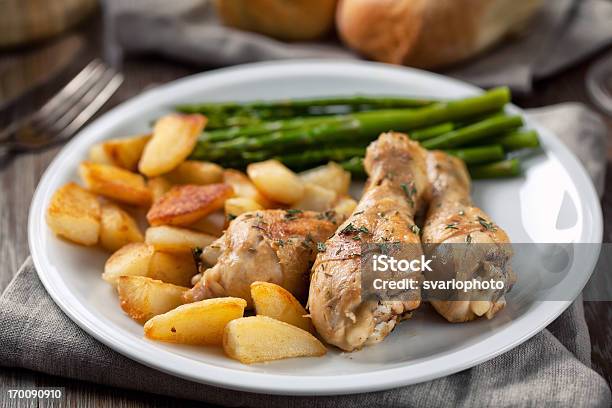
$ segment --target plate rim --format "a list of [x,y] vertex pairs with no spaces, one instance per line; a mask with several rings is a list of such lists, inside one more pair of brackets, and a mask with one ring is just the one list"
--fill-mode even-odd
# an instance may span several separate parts
[[[485,341],[495,344],[511,330],[518,330],[517,326],[521,326],[524,333],[505,345],[487,353],[470,354],[481,346],[480,342],[452,352],[435,355],[426,360],[402,366],[365,373],[340,375],[331,377],[339,381],[324,381],[330,377],[276,374],[246,371],[213,365],[205,362],[193,360],[164,350],[164,359],[152,357],[121,337],[121,333],[112,335],[101,330],[95,326],[95,316],[68,291],[62,292],[60,282],[52,280],[46,266],[41,235],[44,224],[44,203],[48,193],[49,181],[61,167],[62,158],[67,155],[79,141],[80,137],[97,123],[109,121],[133,104],[173,87],[206,77],[210,78],[243,71],[296,68],[304,69],[314,65],[342,65],[380,70],[390,70],[418,75],[425,75],[443,81],[450,81],[480,93],[480,88],[456,79],[417,69],[364,61],[353,61],[329,59],[308,59],[250,63],[203,72],[178,79],[141,93],[114,107],[89,124],[62,148],[44,172],[35,191],[30,207],[28,218],[28,241],[31,255],[39,277],[45,288],[54,301],[69,318],[91,336],[112,349],[133,360],[157,370],[191,381],[234,390],[280,395],[332,395],[353,394],[384,390],[419,383],[452,374],[489,360],[521,344],[538,333],[561,314],[573,301],[547,301],[535,302],[534,309],[511,324],[488,337]],[[584,167],[552,131],[548,131],[552,137],[547,148],[560,158],[574,185],[588,196],[583,201],[589,206],[582,209],[584,217],[591,227],[589,242],[601,243],[603,235],[603,217],[598,195],[593,184]],[[452,355],[454,364],[436,369],[429,367],[439,365],[440,360],[448,360]],[[547,316],[534,324],[525,320],[533,317],[535,312]],[[581,287],[587,282],[595,266],[596,258],[587,268],[590,272]],[[525,114],[520,108],[511,105],[513,110]],[[212,374],[206,375],[207,370],[202,368],[212,368]],[[409,371],[420,373],[411,377]]]

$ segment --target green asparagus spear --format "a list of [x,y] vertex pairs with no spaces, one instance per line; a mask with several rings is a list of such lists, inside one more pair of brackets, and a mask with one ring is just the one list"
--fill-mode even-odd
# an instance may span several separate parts
[[214,159],[226,156],[241,154],[246,151],[259,151],[263,150],[277,153],[290,147],[314,145],[339,141],[353,140],[359,133],[359,122],[354,120],[334,123],[325,123],[309,127],[284,131],[274,132],[261,137],[255,138],[242,137],[227,141],[211,144],[203,151],[207,159]]
[[[343,162],[351,159],[354,157],[362,157],[365,155],[366,147],[346,147],[342,148],[330,148],[306,151],[301,153],[282,155],[274,157],[279,160],[288,166],[294,168],[304,168],[316,165],[330,161]],[[499,145],[489,145],[491,146],[473,147],[459,149],[447,150],[448,153],[460,158],[468,164],[479,164],[498,161],[504,159],[504,149]],[[274,156],[266,154],[258,155],[263,152],[254,152],[250,154],[247,152],[243,158],[247,161],[262,161],[273,157]]]
[[289,130],[308,127],[324,123],[340,123],[351,119],[341,115],[329,116],[302,118],[298,118],[282,120],[266,121],[248,126],[220,129],[204,132],[199,141],[208,142],[217,142],[231,140],[242,136],[249,137],[255,137],[278,131]]
[[422,146],[428,149],[433,149],[450,148],[465,145],[478,140],[498,135],[504,132],[515,129],[523,125],[523,119],[519,116],[508,116],[500,114],[445,134],[423,141]]
[[409,133],[410,138],[416,141],[420,141],[428,139],[450,132],[454,130],[454,123],[448,122],[444,123],[425,128],[414,130]]
[[[520,167],[520,163],[518,159],[511,159],[492,163],[474,166],[470,166],[468,169],[472,178],[476,179],[499,178],[512,177],[520,175],[521,171]],[[355,157],[340,163],[343,168],[351,173],[354,177],[364,179],[366,175],[363,165],[363,157]]]
[[208,120],[206,128],[210,130],[224,129],[229,127],[244,126],[248,126],[257,124],[263,122],[260,118],[252,116],[240,115],[233,115],[217,114],[209,113],[206,115]]
[[351,159],[352,157],[365,155],[365,147],[363,148],[356,147],[356,148],[349,147],[347,148],[333,148],[308,151],[301,153],[289,154],[275,157],[290,168],[301,169],[311,167],[331,161],[340,162]]
[[501,109],[510,99],[510,93],[507,87],[496,88],[478,96],[433,104],[422,108],[410,110],[398,110],[365,112],[352,115],[360,122],[360,133],[378,136],[379,133],[390,130],[407,131],[474,116]]
[[275,111],[273,110],[285,111],[293,109],[299,111],[319,107],[341,106],[358,107],[366,106],[374,109],[407,108],[421,107],[432,103],[432,101],[425,99],[385,96],[370,96],[357,95],[349,96],[297,99],[291,99],[275,101],[259,101],[243,103],[228,102],[216,103],[188,104],[178,106],[176,110],[187,113],[201,113],[206,114],[210,112],[216,113],[221,112],[233,113],[241,111]]
[[465,118],[459,119],[453,122],[454,125],[454,129],[459,129],[490,118],[494,116],[501,115],[505,113],[505,109],[498,109],[500,110],[488,112],[484,114],[476,115],[469,118]]
[[527,131],[515,131],[495,139],[494,138],[494,143],[498,143],[507,151],[512,151],[527,148],[536,148],[540,146],[537,132],[533,130]]
[[[301,162],[296,159],[300,156],[295,154],[296,160],[288,160],[284,162],[290,167],[295,164],[299,163],[300,167],[305,167],[322,163],[330,160],[339,161],[344,169],[356,175],[363,175],[363,156],[366,149],[350,148],[345,149],[335,149],[321,150],[308,152],[308,153]],[[468,165],[472,165],[503,160],[504,156],[503,148],[499,145],[491,145],[489,146],[475,147],[447,150],[448,153],[464,160]],[[308,159],[309,157],[316,158],[316,162]],[[347,159],[351,153],[356,153],[349,159]],[[283,161],[283,155],[278,159]],[[330,155],[332,151],[335,156]]]
[[365,170],[363,164],[364,157],[354,157],[350,159],[342,162],[340,164],[345,170],[350,172],[354,176],[357,178],[365,178],[366,176]]
[[421,99],[397,97],[382,97],[351,96],[347,97],[277,101],[264,101],[244,103],[210,103],[178,106],[176,110],[187,113],[202,113],[209,117],[208,130],[222,129],[234,126],[246,126],[258,124],[263,121],[285,119],[300,117],[313,117],[344,114],[383,109],[396,108],[415,108],[430,105],[432,101]]
[[[344,115],[327,116],[289,119],[286,120],[266,121],[254,125],[239,127],[234,127],[209,131],[203,133],[199,140],[202,142],[208,142],[212,143],[230,140],[240,137],[259,137],[273,132],[303,128],[319,125],[325,123],[340,123],[350,121],[351,118]],[[412,131],[410,134],[411,139],[416,140],[422,140],[452,131],[454,127],[453,123],[448,122]]]
[[505,160],[493,163],[469,167],[471,177],[475,179],[498,178],[512,177],[520,175],[521,171],[519,159],[513,159]]
[[501,145],[490,145],[488,146],[481,146],[447,150],[446,152],[463,160],[467,165],[487,163],[498,161],[504,159],[504,150]]

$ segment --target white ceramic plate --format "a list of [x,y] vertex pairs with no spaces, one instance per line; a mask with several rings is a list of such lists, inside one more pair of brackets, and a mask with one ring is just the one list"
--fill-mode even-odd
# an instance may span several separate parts
[[[55,237],[45,225],[45,211],[53,191],[68,181],[77,179],[77,164],[86,157],[89,146],[106,138],[126,136],[148,130],[150,122],[180,102],[265,99],[361,93],[410,95],[439,98],[459,98],[479,93],[479,89],[461,82],[422,71],[370,63],[308,61],[262,63],[215,71],[186,78],[145,92],[109,112],[86,128],[63,149],[46,171],[37,189],[29,214],[29,239],[31,252],[41,280],[52,297],[68,316],[95,338],[122,354],[156,369],[195,381],[234,389],[273,394],[320,395],[355,393],[386,389],[425,381],[463,370],[507,351],[525,341],[547,325],[569,305],[569,301],[541,302],[526,289],[538,277],[529,271],[519,271],[519,282],[508,297],[508,307],[493,320],[451,325],[424,308],[412,319],[403,323],[381,344],[348,354],[333,350],[322,358],[292,359],[265,364],[243,365],[224,356],[220,349],[179,346],[149,341],[143,337],[142,327],[121,312],[115,293],[100,277],[107,253],[70,244]],[[475,182],[474,198],[509,234],[513,242],[602,242],[602,216],[597,195],[584,169],[555,136],[545,129],[538,128],[545,153],[527,161],[525,176],[508,180]],[[582,268],[574,267],[566,277],[578,294],[591,274],[597,253],[583,259]]]

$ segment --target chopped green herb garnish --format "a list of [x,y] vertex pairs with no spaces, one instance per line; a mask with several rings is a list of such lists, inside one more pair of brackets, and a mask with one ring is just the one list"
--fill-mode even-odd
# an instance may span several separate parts
[[297,215],[302,213],[304,211],[297,209],[287,209],[286,211],[285,218],[292,220],[297,218]]
[[307,248],[312,248],[312,243],[313,245],[315,241],[313,239],[310,233],[308,233],[303,241],[301,242],[302,246],[306,247]]
[[410,228],[412,232],[416,235],[419,235],[420,233],[420,228],[416,225],[412,225]]
[[493,232],[497,231],[497,229],[493,223],[488,221],[482,217],[478,216],[477,218],[480,225],[484,227],[487,230],[489,230]]
[[200,265],[202,261],[201,258],[201,256],[203,252],[203,248],[199,247],[196,247],[192,249],[192,255],[195,263],[196,269],[197,270],[199,270]]
[[321,242],[318,242],[317,245],[317,250],[320,252],[322,252],[326,251],[326,247],[325,243]]
[[229,213],[228,215],[227,213],[227,217],[228,221],[231,221],[235,219],[236,217],[237,219],[237,216],[233,214]]
[[352,223],[350,223],[344,227],[340,232],[341,235],[344,235],[354,233],[358,231]]
[[390,244],[385,242],[386,243],[379,243],[377,244],[379,249],[381,253],[382,254],[386,254],[389,252],[389,248]]
[[458,228],[458,223],[454,222],[454,223],[447,224],[445,228],[446,229],[452,229],[457,230]]
[[469,244],[473,241],[472,240],[471,234],[468,234],[465,239],[465,241],[468,245]]
[[417,191],[415,186],[413,182],[411,182],[410,185],[403,183],[400,185],[407,198],[407,200],[411,207],[415,207],[414,196],[415,196]]
[[369,234],[369,231],[367,227],[363,226],[357,228],[351,223],[350,223],[340,231],[339,234],[344,235],[346,235],[354,233],[360,234],[361,233],[365,234]]
[[388,242],[377,243],[378,248],[382,255],[383,254],[388,254],[393,250],[398,250],[401,245],[400,243],[396,242],[392,242],[386,241]]

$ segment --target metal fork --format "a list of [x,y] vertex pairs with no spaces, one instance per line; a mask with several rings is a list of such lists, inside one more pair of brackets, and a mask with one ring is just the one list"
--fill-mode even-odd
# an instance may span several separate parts
[[63,142],[71,138],[108,100],[116,91],[123,81],[123,76],[97,59],[90,63],[54,96],[37,111],[13,123],[0,132],[0,156],[6,153],[41,149],[54,144]]

